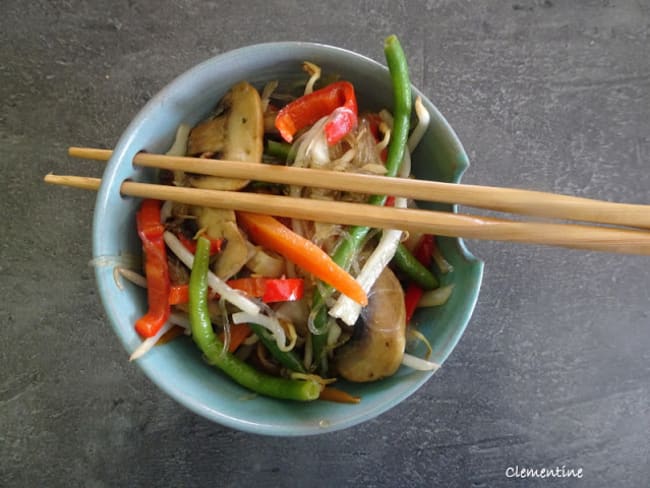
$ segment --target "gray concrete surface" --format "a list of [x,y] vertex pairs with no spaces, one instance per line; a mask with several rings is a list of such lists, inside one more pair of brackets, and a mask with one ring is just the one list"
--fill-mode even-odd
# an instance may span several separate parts
[[[650,9],[647,0],[376,1],[346,2],[251,1],[206,3],[195,0],[31,1],[3,0],[0,4],[0,210],[3,223],[0,256],[0,485],[9,487],[210,486],[538,486],[647,487],[650,468],[650,338],[648,258],[472,241],[469,246],[487,263],[483,290],[471,325],[449,361],[424,388],[397,408],[362,426],[324,436],[293,439],[259,437],[221,428],[185,410],[157,390],[127,358],[109,327],[98,300],[90,267],[93,194],[44,186],[41,179],[48,172],[98,174],[95,165],[66,158],[67,145],[111,146],[140,107],[173,77],[204,58],[247,44],[275,40],[310,40],[340,45],[382,61],[382,40],[388,33],[398,33],[410,58],[413,81],[431,97],[458,132],[473,162],[465,182],[532,188],[614,200],[650,203]],[[509,479],[507,470],[513,468],[582,468],[583,478]]]

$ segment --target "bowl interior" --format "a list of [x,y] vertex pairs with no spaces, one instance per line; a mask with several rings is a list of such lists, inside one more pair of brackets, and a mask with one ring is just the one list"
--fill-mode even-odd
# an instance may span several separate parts
[[[139,200],[119,195],[119,186],[123,180],[150,181],[154,172],[133,167],[131,161],[138,151],[163,152],[171,145],[177,126],[181,123],[193,124],[201,120],[232,85],[241,80],[247,80],[257,86],[274,79],[288,81],[303,78],[301,62],[308,60],[320,65],[325,73],[335,73],[355,84],[360,107],[369,109],[392,108],[392,93],[387,69],[378,63],[357,54],[334,47],[308,43],[287,42],[256,45],[229,52],[206,61],[177,78],[153,98],[134,119],[118,142],[104,174],[95,209],[93,228],[93,255],[109,257],[140,254],[140,244],[135,231],[135,213]],[[347,389],[363,397],[359,405],[346,405],[324,402],[301,404],[254,396],[202,361],[201,355],[190,339],[183,338],[161,347],[156,347],[138,362],[148,377],[179,402],[199,414],[229,427],[260,434],[279,435],[302,435],[323,433],[348,427],[372,418],[394,406],[417,390],[432,374],[402,369],[393,377],[373,384],[345,385]],[[417,311],[415,319],[433,346],[432,360],[442,364],[462,335],[476,303],[482,276],[482,263],[469,253],[460,239],[443,238],[440,243],[443,253],[455,268],[443,281],[455,282],[455,290],[447,304],[441,307]],[[413,156],[414,173],[419,178],[457,182],[468,165],[467,157],[454,132],[439,112],[426,98],[422,97],[432,117],[429,129]],[[101,298],[111,323],[125,348],[131,353],[140,342],[132,324],[146,309],[146,293],[127,283],[123,291],[116,286],[111,266],[96,267],[96,277]],[[438,206],[451,211],[452,206]]]

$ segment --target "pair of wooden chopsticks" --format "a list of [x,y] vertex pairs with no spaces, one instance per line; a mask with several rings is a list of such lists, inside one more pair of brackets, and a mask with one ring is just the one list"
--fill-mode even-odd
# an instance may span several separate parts
[[[590,222],[631,228],[608,227],[580,224],[516,221],[487,217],[417,209],[402,209],[343,202],[323,201],[253,193],[209,190],[123,181],[120,191],[123,195],[176,201],[182,203],[254,212],[301,219],[430,233],[443,236],[540,244],[619,253],[650,255],[650,205],[614,203],[537,191],[447,183],[261,164],[139,153],[133,160],[135,165],[225,177],[322,188],[369,194],[385,194],[432,202],[449,203],[532,216]],[[101,179],[47,174],[45,182],[86,189],[98,190]],[[68,153],[74,157],[97,160],[108,160],[113,152],[108,150],[71,147]]]

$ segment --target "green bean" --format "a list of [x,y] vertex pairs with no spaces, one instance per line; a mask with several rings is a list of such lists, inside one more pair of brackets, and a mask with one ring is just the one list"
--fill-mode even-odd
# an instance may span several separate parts
[[290,144],[276,141],[268,139],[267,144],[267,148],[265,153],[270,156],[278,159],[284,162],[288,160],[290,152],[292,146]]
[[385,39],[384,50],[392,82],[394,98],[393,119],[394,119],[390,142],[386,161],[387,175],[392,176],[396,175],[406,150],[409,134],[410,120],[412,107],[411,86],[406,58],[398,39],[394,34]]
[[[395,176],[398,171],[406,150],[408,139],[412,106],[411,89],[407,60],[400,43],[396,35],[391,35],[385,40],[384,51],[390,74],[393,91],[393,126],[386,161],[387,176]],[[347,270],[370,228],[363,226],[355,226],[350,229],[347,237],[339,243],[332,257],[337,264]],[[326,338],[327,325],[329,321],[327,312],[322,295],[317,291],[314,296],[312,307],[317,312],[313,323],[314,327],[320,334],[313,335],[312,342],[315,364],[320,364],[323,355]],[[374,205],[383,205],[386,199],[386,195],[372,195],[367,203]],[[327,288],[327,293],[331,293],[331,288]]]
[[248,364],[224,350],[222,343],[214,332],[210,319],[207,305],[208,287],[207,278],[210,242],[207,238],[200,237],[198,243],[190,278],[189,293],[189,313],[193,339],[205,356],[208,363],[217,367],[241,385],[257,393],[276,398],[305,401],[318,399],[321,388],[317,382],[309,380],[291,380],[272,376],[261,373]]
[[281,364],[292,371],[303,373],[307,372],[305,367],[296,354],[292,351],[283,351],[278,348],[277,343],[268,330],[258,324],[250,323],[248,325],[257,336],[273,357]]
[[404,245],[400,243],[393,258],[393,261],[398,268],[402,271],[414,282],[422,288],[426,290],[431,290],[439,286],[439,282],[432,272],[423,265],[418,260]]
[[313,365],[315,369],[320,371],[321,374],[326,375],[327,373],[327,363],[325,357],[328,333],[328,328],[330,320],[328,314],[327,309],[323,302],[322,297],[318,292],[315,291],[314,302],[318,299],[321,305],[317,305],[314,321],[314,326],[318,328],[319,334],[312,334],[312,345]]

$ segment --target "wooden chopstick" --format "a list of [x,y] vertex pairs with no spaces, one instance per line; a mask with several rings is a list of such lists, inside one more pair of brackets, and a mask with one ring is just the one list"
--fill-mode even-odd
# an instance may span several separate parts
[[[386,194],[411,198],[418,200],[445,203],[454,203],[468,206],[524,215],[644,228],[650,228],[650,205],[620,203],[528,190],[440,182],[338,172],[322,170],[187,157],[177,157],[138,152],[133,161],[136,165],[210,175],[330,189],[369,194]],[[76,147],[70,147],[69,154],[74,157],[97,160],[108,160],[112,154],[110,150]]]
[[[253,212],[295,218],[351,225],[366,225],[374,227],[399,229],[407,231],[431,233],[443,236],[550,245],[570,248],[628,254],[650,255],[650,232],[639,230],[552,223],[520,222],[501,219],[415,209],[402,209],[336,201],[326,201],[303,199],[297,204],[296,198],[254,193],[209,190],[125,181],[120,189],[122,195],[175,201],[182,203]],[[97,191],[102,180],[95,178],[47,174],[44,180],[49,183]]]

